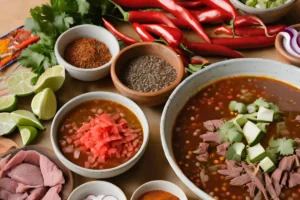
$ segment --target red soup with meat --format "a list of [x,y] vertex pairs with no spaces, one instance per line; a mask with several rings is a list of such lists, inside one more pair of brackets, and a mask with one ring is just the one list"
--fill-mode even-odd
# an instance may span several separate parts
[[75,164],[90,169],[106,169],[118,166],[124,163],[133,157],[137,153],[141,146],[143,141],[143,134],[141,124],[135,114],[125,107],[113,101],[99,100],[92,100],[81,104],[73,109],[65,116],[64,120],[60,126],[58,135],[59,145],[61,151],[65,157]]
[[183,173],[197,186],[216,199],[229,200],[233,199],[242,200],[284,199],[293,200],[300,199],[300,138],[300,101],[300,89],[279,81],[263,77],[239,76],[219,80],[202,89],[188,101],[177,117],[173,132],[172,146],[176,160]]

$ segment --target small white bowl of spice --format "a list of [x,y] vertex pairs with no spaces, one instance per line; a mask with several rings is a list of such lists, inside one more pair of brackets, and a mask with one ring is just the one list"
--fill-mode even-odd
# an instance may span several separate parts
[[120,49],[117,39],[109,31],[102,27],[93,25],[79,25],[68,30],[61,35],[57,40],[55,46],[55,55],[57,60],[59,64],[64,66],[68,72],[73,78],[84,81],[94,81],[103,78],[109,74],[111,64],[113,60],[117,55],[119,53]]
[[178,85],[182,80],[184,76],[184,67],[182,61],[172,49],[164,45],[156,43],[138,43],[124,48],[118,55],[112,63],[111,74],[113,82],[116,88],[121,94],[130,98],[141,105],[153,106],[165,103],[171,93]]

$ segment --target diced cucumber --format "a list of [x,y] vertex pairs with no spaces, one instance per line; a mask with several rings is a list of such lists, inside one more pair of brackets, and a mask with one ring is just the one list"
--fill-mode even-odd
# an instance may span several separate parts
[[236,128],[241,132],[243,131],[242,129],[248,120],[246,119],[244,115],[240,114],[235,118],[234,117],[233,122]]
[[257,106],[254,104],[249,104],[248,106],[247,104],[247,109],[248,113],[251,113],[249,114],[256,112],[257,110]]
[[253,122],[249,121],[244,125],[243,132],[246,139],[249,145],[252,146],[260,142],[260,141],[264,135],[264,134]]
[[269,109],[274,110],[274,113],[273,120],[279,120],[280,118],[280,110],[278,106],[272,103],[269,103]]
[[275,164],[273,163],[271,159],[267,156],[265,158],[260,161],[259,165],[264,171],[265,172],[269,173],[270,172],[274,171],[276,168]]
[[255,112],[253,113],[244,115],[247,120],[254,121],[256,122],[257,120],[257,114],[259,113]]
[[230,146],[226,154],[226,159],[231,160],[241,161],[242,159],[245,155],[245,145],[243,143],[239,142],[237,142]]
[[247,112],[246,105],[242,103],[240,103],[236,101],[231,101],[229,105],[229,109],[233,111],[237,111],[239,114],[243,114]]
[[270,124],[268,123],[257,123],[256,125],[259,129],[265,133],[267,133],[267,130]]
[[264,100],[263,98],[258,98],[260,99],[257,99],[254,103],[256,106],[261,107],[269,108],[269,103]]
[[251,147],[248,147],[247,149],[247,153],[251,162],[253,163],[258,162],[264,158],[265,158],[266,154],[266,152],[264,148],[262,147],[260,143],[259,143]]
[[227,134],[228,138],[231,143],[237,142],[241,142],[243,138],[243,134],[240,132],[235,128],[231,128],[228,132]]
[[275,110],[268,109],[264,107],[260,106],[258,111],[257,118],[258,121],[271,122],[273,121],[274,111]]
[[247,0],[245,4],[249,6],[253,7],[257,4],[257,0]]

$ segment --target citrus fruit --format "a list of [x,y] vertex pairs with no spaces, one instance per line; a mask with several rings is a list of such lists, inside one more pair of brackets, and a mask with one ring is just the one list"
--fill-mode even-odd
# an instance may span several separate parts
[[36,75],[35,73],[26,71],[27,72],[21,72],[14,74],[10,76],[7,82],[8,89],[14,94],[18,96],[25,96],[29,95],[33,93],[34,89],[31,83],[32,77],[33,79]]
[[44,130],[44,128],[43,126],[35,116],[34,114],[28,111],[24,110],[18,110],[11,113],[11,117],[15,122],[18,126],[32,126],[37,128],[41,130]]
[[9,113],[0,113],[0,134],[1,136],[13,132],[16,127],[17,124],[15,122],[11,117],[11,114]]
[[20,132],[23,144],[23,145],[27,145],[31,143],[36,137],[38,133],[37,129],[35,127],[27,126],[20,126],[18,127]]
[[6,96],[0,97],[0,112],[11,112],[17,109],[17,99],[15,95],[8,95]]

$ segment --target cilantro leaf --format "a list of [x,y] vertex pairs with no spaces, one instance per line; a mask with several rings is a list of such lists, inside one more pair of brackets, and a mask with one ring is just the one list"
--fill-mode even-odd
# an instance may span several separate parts
[[294,148],[296,144],[296,142],[292,139],[280,138],[276,140],[273,140],[269,141],[269,146],[271,150],[277,153],[278,153],[283,156],[292,155],[294,152]]
[[76,0],[76,1],[78,5],[78,12],[82,15],[87,14],[89,10],[90,6],[90,4],[85,0]]
[[276,149],[272,148],[274,149],[270,148],[267,148],[266,151],[267,156],[271,159],[274,164],[278,163],[277,162],[277,154]]

